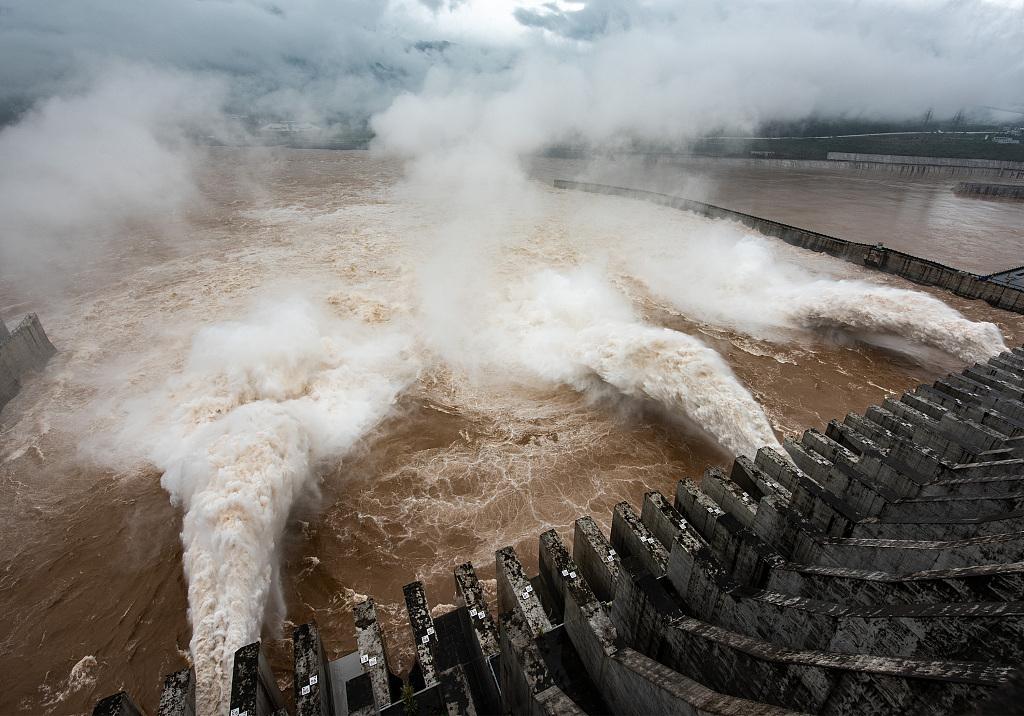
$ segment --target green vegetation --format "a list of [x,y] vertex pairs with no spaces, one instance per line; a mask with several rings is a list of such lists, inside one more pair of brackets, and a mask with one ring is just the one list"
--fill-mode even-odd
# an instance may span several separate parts
[[408,716],[413,716],[418,713],[418,707],[415,700],[413,687],[407,683],[402,687],[402,697],[404,713]]

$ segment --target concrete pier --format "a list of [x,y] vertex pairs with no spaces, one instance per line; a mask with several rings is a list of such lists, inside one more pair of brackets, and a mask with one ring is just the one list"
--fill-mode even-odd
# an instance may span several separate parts
[[316,623],[306,623],[295,629],[293,635],[293,689],[296,716],[330,716],[335,712],[330,663],[327,659]]
[[287,712],[283,697],[263,653],[259,641],[239,648],[234,655],[229,708],[232,714],[239,716],[244,713],[253,716],[280,716],[282,711]]
[[195,716],[195,673],[190,667],[166,676],[158,708],[158,716]]
[[[421,582],[412,582],[403,590],[417,657],[409,672],[397,675],[389,664],[372,599],[354,607],[358,650],[328,663],[315,623],[295,629],[294,707],[282,699],[256,643],[237,650],[231,700],[237,716],[392,714],[788,714],[1007,713],[1007,703],[1019,709],[1024,691],[1024,350],[1015,349],[865,411],[785,442],[786,456],[766,447],[753,456],[738,456],[729,469],[709,468],[700,480],[682,477],[672,496],[648,491],[637,508],[626,502],[614,506],[609,536],[587,515],[576,520],[571,545],[554,529],[538,537],[539,575],[529,575],[511,546],[496,551],[498,614],[493,613],[471,563],[454,568],[458,608],[434,618]],[[187,670],[167,676],[159,714],[189,716],[194,705],[194,676]],[[118,693],[97,704],[95,714],[140,714],[126,693]]]
[[0,410],[20,391],[22,378],[30,372],[41,369],[56,351],[47,336],[36,314],[28,314],[12,331],[0,320]]

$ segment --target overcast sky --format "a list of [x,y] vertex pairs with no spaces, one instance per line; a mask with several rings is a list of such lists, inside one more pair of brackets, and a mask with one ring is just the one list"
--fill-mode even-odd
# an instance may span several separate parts
[[[90,84],[113,64],[130,62],[218,77],[227,84],[229,109],[321,122],[347,117],[365,118],[386,108],[402,92],[437,92],[439,87],[496,93],[517,86],[530,71],[572,82],[569,92],[603,93],[613,102],[642,102],[647,111],[674,113],[673,121],[693,122],[695,117],[749,121],[811,113],[850,112],[875,116],[910,115],[934,106],[937,112],[982,105],[1020,106],[1024,99],[1024,7],[1021,1],[961,0],[744,0],[532,2],[528,0],[126,0],[0,0],[0,102],[18,105]],[[586,102],[614,126],[618,111],[591,98]]]

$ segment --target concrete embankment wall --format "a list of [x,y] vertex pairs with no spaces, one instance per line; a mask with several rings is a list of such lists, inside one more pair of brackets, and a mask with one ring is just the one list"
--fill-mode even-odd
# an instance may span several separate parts
[[41,368],[56,351],[46,334],[36,314],[28,314],[13,331],[9,332],[4,324],[0,322],[3,327],[0,331],[0,409],[16,395],[20,389],[20,378],[27,372]]
[[857,243],[701,202],[643,190],[564,180],[554,180],[555,187],[638,199],[693,212],[709,217],[736,221],[760,233],[778,238],[789,244],[843,259],[888,273],[897,275],[920,284],[942,288],[962,297],[985,300],[993,306],[1017,313],[1024,313],[1024,292],[1014,287],[999,285],[981,276],[878,245]]
[[955,193],[961,195],[1001,198],[1018,199],[1024,199],[1024,185],[982,183],[970,182],[960,182],[955,189]]
[[934,157],[836,152],[828,152],[826,164],[837,165],[848,165],[859,168],[880,168],[908,175],[918,175],[937,174],[951,176],[957,175],[962,176],[985,175],[1007,178],[1024,178],[1024,162],[996,160],[942,157]]
[[[1019,167],[997,167],[956,164],[903,163],[896,161],[874,161],[867,159],[839,159],[819,160],[764,158],[746,158],[679,155],[678,160],[692,166],[730,166],[748,168],[771,168],[783,170],[820,170],[883,173],[909,177],[969,177],[1011,179],[1024,179],[1024,163],[1016,163]],[[908,158],[895,155],[858,155],[850,154],[846,156],[883,157],[893,160]],[[829,157],[842,153],[829,153]],[[971,160],[953,160],[958,161],[975,161]]]
[[1024,162],[999,160],[947,157],[933,157],[898,155],[853,153],[843,152],[830,152],[826,155],[828,160],[837,161],[853,161],[894,164],[908,164],[938,166],[951,166],[994,169],[1001,169],[1024,170]]

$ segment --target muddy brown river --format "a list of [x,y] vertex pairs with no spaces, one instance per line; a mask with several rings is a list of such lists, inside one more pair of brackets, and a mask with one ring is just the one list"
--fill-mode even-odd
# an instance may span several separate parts
[[[156,708],[162,675],[190,663],[189,583],[183,572],[183,507],[161,485],[161,459],[180,453],[175,430],[192,436],[188,415],[206,419],[202,379],[216,397],[235,379],[228,354],[201,351],[203,330],[222,336],[230,349],[261,327],[291,341],[291,324],[253,308],[301,300],[319,314],[325,342],[401,335],[401,379],[371,356],[367,375],[397,387],[344,447],[313,448],[312,476],[294,493],[280,539],[266,547],[281,576],[265,601],[262,635],[282,676],[290,663],[289,635],[294,625],[316,618],[332,658],[354,648],[351,604],[371,594],[379,604],[397,661],[408,665],[410,637],[401,610],[403,584],[420,578],[437,608],[453,603],[452,567],[473,560],[484,579],[493,579],[493,551],[511,543],[534,570],[537,534],[553,526],[570,539],[573,520],[587,512],[606,527],[614,504],[653,489],[670,494],[677,479],[729,461],[721,442],[755,435],[757,418],[742,401],[718,423],[693,419],[723,391],[747,390],[779,438],[825,423],[956,368],[972,349],[970,326],[923,302],[903,331],[862,312],[846,318],[866,290],[913,289],[940,300],[973,322],[994,322],[1010,345],[1024,339],[1022,317],[754,236],[739,227],[636,201],[553,190],[543,179],[578,177],[677,193],[857,241],[877,242],[978,272],[1024,264],[1022,207],[953,196],[953,179],[909,180],[886,174],[601,163],[546,159],[530,162],[533,176],[506,207],[473,206],[463,221],[449,204],[407,186],[400,163],[364,152],[213,150],[198,172],[203,200],[178,214],[105,229],[93,252],[60,265],[52,281],[0,275],[0,315],[10,323],[26,311],[37,311],[59,353],[0,414],[0,674],[0,714],[86,714],[96,699],[125,687],[147,711]],[[319,343],[314,340],[312,377],[300,375],[294,397],[287,387],[301,361],[279,376],[261,363],[237,379],[258,380],[262,405],[278,390],[315,408],[327,394]],[[683,355],[688,335],[716,351],[731,370],[677,384],[674,356]],[[817,311],[813,297],[837,285],[834,310]],[[307,439],[320,445],[336,414]],[[886,298],[876,310],[898,312]]]

